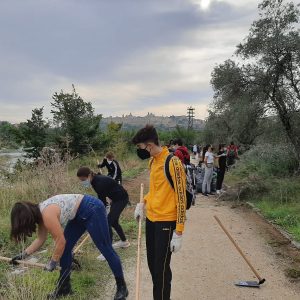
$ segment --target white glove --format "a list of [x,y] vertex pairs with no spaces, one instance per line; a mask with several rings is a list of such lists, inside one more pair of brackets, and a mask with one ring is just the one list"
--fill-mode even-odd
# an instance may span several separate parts
[[178,252],[181,249],[182,245],[182,235],[177,235],[175,231],[173,233],[172,239],[170,243],[170,251],[174,253]]
[[144,215],[144,203],[138,203],[136,206],[134,214],[135,219],[138,220],[139,220],[139,218],[143,219]]

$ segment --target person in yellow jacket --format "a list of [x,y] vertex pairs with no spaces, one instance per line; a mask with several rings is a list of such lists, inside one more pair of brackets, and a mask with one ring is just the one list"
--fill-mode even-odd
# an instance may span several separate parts
[[147,125],[136,133],[132,141],[137,147],[137,155],[142,159],[151,159],[149,163],[150,173],[150,187],[149,192],[144,199],[144,203],[137,204],[135,211],[135,219],[143,218],[144,214],[144,209],[146,209],[146,242],[148,266],[152,277],[153,287],[153,300],[170,300],[172,274],[170,266],[171,258],[171,254],[180,250],[182,243],[182,238],[184,227],[186,208],[186,178],[185,171],[180,160],[175,156],[172,157],[168,166],[170,172],[174,187],[172,187],[165,174],[165,164],[166,160],[170,154],[167,147],[160,147],[157,131],[153,126]]

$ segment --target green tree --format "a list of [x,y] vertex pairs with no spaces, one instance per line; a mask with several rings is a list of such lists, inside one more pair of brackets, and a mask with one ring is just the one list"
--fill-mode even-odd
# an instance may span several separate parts
[[247,78],[249,77],[248,70],[241,67],[232,60],[228,60],[216,67],[213,72],[211,81],[214,91],[214,100],[209,111],[209,116],[206,123],[206,131],[209,131],[214,143],[222,143],[234,140],[246,147],[252,145],[257,137],[262,133],[259,127],[260,118],[264,113],[264,106],[259,100],[261,92],[257,87],[249,85]]
[[300,133],[297,125],[299,117],[300,101],[300,40],[299,29],[294,26],[299,22],[300,16],[299,5],[281,0],[264,0],[259,6],[260,19],[254,22],[245,41],[238,46],[237,55],[245,60],[249,60],[249,64],[243,67],[250,72],[249,83],[253,86],[257,86],[263,93],[259,99],[265,106],[269,114],[277,114],[286,133],[297,155],[299,165],[298,169],[300,172]]
[[46,144],[46,139],[47,129],[49,128],[49,124],[44,120],[43,116],[43,112],[44,108],[36,108],[32,110],[32,114],[31,119],[27,120],[27,121],[22,128],[23,133],[25,141],[25,147],[29,147],[26,151],[30,157],[38,158],[42,149]]
[[22,142],[22,136],[18,126],[16,126],[6,121],[2,121],[1,123],[0,121],[0,148],[3,147],[9,147],[16,148],[20,146]]
[[76,92],[74,85],[72,93],[65,93],[62,91],[59,93],[55,93],[52,98],[53,102],[51,102],[53,118],[55,126],[60,129],[57,130],[58,135],[57,140],[59,143],[61,148],[69,149],[71,153],[85,153],[90,151],[91,147],[95,148],[99,145],[100,139],[100,125],[101,115],[95,115],[91,102],[84,101]]

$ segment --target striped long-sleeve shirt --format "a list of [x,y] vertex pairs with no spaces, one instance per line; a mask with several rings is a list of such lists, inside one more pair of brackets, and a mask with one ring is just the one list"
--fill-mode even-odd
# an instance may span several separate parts
[[147,217],[151,222],[160,221],[176,221],[176,230],[180,232],[184,230],[185,215],[186,209],[186,174],[181,162],[177,157],[173,157],[170,162],[170,172],[174,185],[174,190],[165,175],[164,168],[165,162],[169,154],[168,150],[165,146],[160,154],[153,158],[150,169],[150,186],[149,193],[145,196],[145,200],[147,212]]
[[118,162],[115,160],[114,160],[110,163],[108,163],[107,159],[104,159],[102,163],[99,165],[97,166],[100,168],[106,167],[108,171],[108,173],[107,175],[112,178],[118,182],[122,183],[122,172]]

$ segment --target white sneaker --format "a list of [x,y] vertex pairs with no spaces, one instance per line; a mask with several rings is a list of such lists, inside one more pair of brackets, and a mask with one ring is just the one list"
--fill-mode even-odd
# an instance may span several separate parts
[[104,258],[103,254],[100,255],[96,258],[100,261],[106,261],[105,256]]
[[219,196],[221,194],[221,190],[217,190],[216,192]]
[[128,248],[130,246],[130,242],[126,240],[127,241],[119,241],[113,244],[113,248],[115,249],[122,248]]

